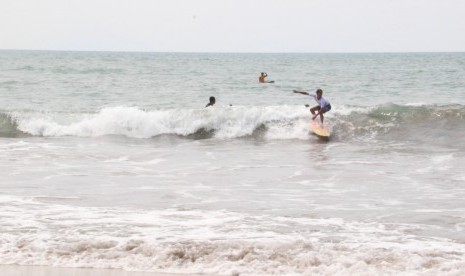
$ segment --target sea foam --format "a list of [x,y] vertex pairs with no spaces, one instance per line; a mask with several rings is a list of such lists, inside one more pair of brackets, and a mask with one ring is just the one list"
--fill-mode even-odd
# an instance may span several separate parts
[[260,275],[305,274],[355,274],[359,275],[417,273],[459,275],[465,272],[465,251],[461,243],[442,238],[431,238],[415,235],[418,225],[350,221],[336,218],[314,218],[243,214],[221,210],[211,211],[167,209],[163,210],[137,210],[118,208],[68,206],[43,202],[41,198],[32,199],[1,195],[2,215],[0,239],[0,264],[47,265],[66,267],[118,268],[126,270],[189,273]]
[[306,125],[309,115],[308,111],[304,108],[297,109],[289,106],[249,107],[239,106],[241,107],[216,107],[205,109],[175,109],[146,111],[133,107],[115,107],[105,108],[95,114],[83,114],[78,118],[64,123],[61,114],[14,114],[13,117],[20,131],[36,136],[71,136],[92,137],[106,135],[120,135],[137,138],[148,138],[165,134],[173,134],[183,136],[193,135],[199,132],[214,132],[215,138],[232,138],[249,136],[261,128],[267,128],[272,130],[270,134],[273,138],[279,138],[283,135],[287,138],[297,138],[305,137],[307,130]]

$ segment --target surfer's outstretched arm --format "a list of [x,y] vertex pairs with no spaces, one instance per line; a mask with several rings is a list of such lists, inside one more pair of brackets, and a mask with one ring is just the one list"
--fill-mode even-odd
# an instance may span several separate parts
[[293,93],[297,93],[305,95],[309,95],[309,93],[304,91],[293,90]]

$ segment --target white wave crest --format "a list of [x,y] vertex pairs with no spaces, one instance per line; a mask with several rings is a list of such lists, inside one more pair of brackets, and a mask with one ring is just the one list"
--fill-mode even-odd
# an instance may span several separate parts
[[165,134],[172,134],[184,136],[194,134],[200,131],[213,131],[216,138],[233,138],[251,135],[263,126],[266,130],[266,137],[274,139],[302,139],[308,137],[308,123],[310,116],[307,108],[294,106],[275,106],[257,107],[235,106],[233,107],[217,107],[201,109],[176,109],[145,111],[134,107],[115,107],[105,108],[95,114],[83,114],[66,118],[61,114],[45,114],[41,113],[29,114],[12,114],[20,131],[36,136],[69,136],[92,137],[107,135],[122,135],[137,138],[148,138]]

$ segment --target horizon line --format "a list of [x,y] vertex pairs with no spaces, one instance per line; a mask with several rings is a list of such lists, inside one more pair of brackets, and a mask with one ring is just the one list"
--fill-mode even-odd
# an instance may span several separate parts
[[464,51],[366,51],[368,52],[360,51],[354,51],[342,52],[338,51],[318,52],[319,51],[311,52],[256,52],[252,51],[248,52],[228,51],[145,51],[141,50],[137,51],[133,50],[73,50],[51,49],[0,49],[0,51],[15,51],[48,52],[75,52],[114,53],[147,53],[170,54],[397,54],[420,53],[465,53],[465,49]]

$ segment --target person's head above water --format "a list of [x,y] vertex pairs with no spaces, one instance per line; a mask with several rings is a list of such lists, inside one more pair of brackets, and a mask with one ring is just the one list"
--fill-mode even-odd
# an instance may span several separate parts
[[210,96],[212,97],[209,97],[209,102],[205,107],[213,106],[215,104],[216,100],[214,96]]
[[323,93],[322,89],[317,89],[316,91],[317,99],[320,99],[321,98]]

